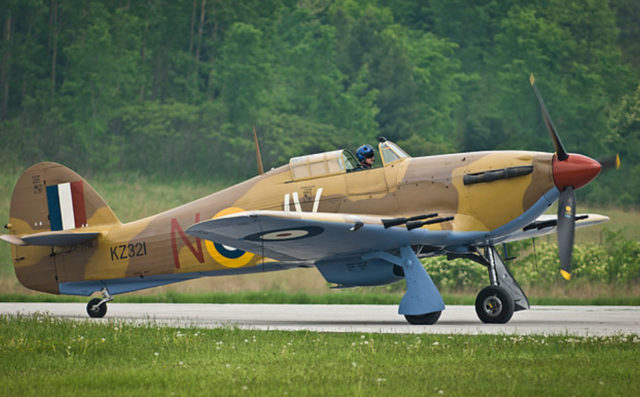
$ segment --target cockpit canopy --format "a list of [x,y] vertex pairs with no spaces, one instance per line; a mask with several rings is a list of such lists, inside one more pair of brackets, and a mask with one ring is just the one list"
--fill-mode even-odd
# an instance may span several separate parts
[[[345,149],[308,155],[291,158],[289,163],[292,177],[293,180],[301,180],[346,173],[355,170],[358,165],[356,157],[348,150]],[[401,161],[410,156],[394,143],[389,141],[382,141],[378,147],[380,157],[384,166]]]
[[338,150],[334,151],[291,158],[290,163],[291,175],[294,180],[299,180],[344,173],[355,168],[358,164],[353,154],[347,150]]
[[396,144],[390,141],[385,140],[379,143],[379,152],[384,166],[406,159],[412,157],[409,155]]

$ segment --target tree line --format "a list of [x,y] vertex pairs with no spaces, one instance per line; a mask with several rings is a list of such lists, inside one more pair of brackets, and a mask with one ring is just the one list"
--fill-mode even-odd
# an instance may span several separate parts
[[567,149],[595,157],[620,152],[624,163],[621,172],[605,174],[581,193],[593,202],[640,204],[640,184],[624,182],[640,180],[640,3],[635,0],[504,0],[369,0],[172,0],[5,0],[0,4],[1,44],[0,88],[2,92],[0,115],[2,165],[24,165],[43,160],[60,161],[82,173],[134,171],[164,177],[241,179],[256,174],[252,127],[257,127],[266,167],[279,166],[293,156],[345,147],[352,149],[365,142],[373,144],[379,135],[395,140],[413,156],[465,151],[502,149],[553,150],[527,79],[532,71]]

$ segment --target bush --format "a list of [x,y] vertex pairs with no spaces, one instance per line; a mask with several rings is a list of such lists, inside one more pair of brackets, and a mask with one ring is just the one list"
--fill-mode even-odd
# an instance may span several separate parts
[[[605,230],[603,244],[589,243],[574,246],[572,261],[572,279],[589,282],[624,285],[640,282],[640,242],[624,239],[621,232],[617,232]],[[553,243],[525,241],[511,244],[510,255],[517,254],[517,258],[506,263],[520,285],[546,287],[562,282],[559,270],[559,263],[557,245]],[[449,261],[443,256],[423,260],[425,268],[437,286],[445,290],[469,290],[488,284],[488,272],[483,266],[469,260],[459,259]]]
[[452,291],[461,290],[475,289],[479,286],[488,284],[488,274],[485,267],[472,261],[463,259],[447,260],[445,256],[438,256],[424,260],[425,268],[434,282],[440,289]]

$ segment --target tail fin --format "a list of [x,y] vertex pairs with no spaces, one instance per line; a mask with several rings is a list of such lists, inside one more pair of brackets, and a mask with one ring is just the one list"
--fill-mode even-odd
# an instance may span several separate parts
[[90,226],[117,224],[119,220],[102,198],[85,180],[72,170],[60,164],[51,162],[42,162],[31,167],[24,172],[15,186],[11,202],[10,215],[11,234],[17,235],[51,231],[75,229]]
[[26,170],[19,179],[14,189],[10,206],[9,235],[1,238],[12,243],[12,254],[17,277],[24,286],[37,290],[54,293],[59,293],[53,248],[45,245],[67,245],[68,238],[61,240],[64,244],[44,243],[39,246],[21,245],[20,237],[46,232],[65,231],[72,231],[94,226],[119,224],[120,222],[114,213],[96,191],[81,177],[69,168],[53,162],[41,162]]

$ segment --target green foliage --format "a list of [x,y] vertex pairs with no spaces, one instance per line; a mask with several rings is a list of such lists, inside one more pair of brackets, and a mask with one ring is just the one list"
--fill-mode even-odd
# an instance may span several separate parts
[[[622,233],[604,229],[604,243],[598,244],[591,242],[574,246],[572,261],[572,284],[601,284],[616,285],[622,287],[636,284],[640,279],[640,242],[623,238]],[[509,244],[508,254],[516,258],[506,263],[516,280],[523,286],[550,287],[567,283],[560,277],[557,245],[553,243],[528,240]],[[450,291],[463,290],[472,290],[487,284],[488,275],[485,267],[467,260],[459,259],[448,261],[442,256],[424,260],[426,270],[439,288]]]
[[425,268],[428,273],[434,282],[440,289],[453,291],[460,290],[472,290],[487,284],[488,274],[486,268],[469,260],[457,259],[449,261],[443,256],[437,256],[439,257],[429,258],[424,261]]
[[[622,286],[636,283],[640,278],[640,242],[622,239],[620,232],[604,231],[604,244],[588,243],[574,246],[572,262],[572,280],[578,283],[583,282],[603,282]],[[558,267],[557,245],[549,243],[541,243],[536,246],[535,251],[531,250],[516,261],[511,268],[515,277],[529,285],[549,285],[560,282]]]
[[625,173],[613,172],[603,175],[607,184],[594,184],[594,186],[588,186],[588,198],[595,202],[605,203],[610,200],[606,186],[612,184],[616,186],[625,186],[625,190],[619,191],[617,201],[624,206],[636,205],[640,200],[640,183],[628,183],[628,181],[640,181],[640,164],[637,160],[640,149],[640,83],[634,91],[625,95],[617,106],[612,109],[608,131],[601,138],[603,146],[610,148],[608,153],[620,153]]
[[60,161],[82,173],[131,171],[162,175],[208,177],[212,169],[237,180],[253,175],[252,125],[260,132],[266,166],[278,166],[296,155],[345,147],[352,149],[381,135],[405,145],[413,155],[489,149],[552,150],[526,79],[533,71],[567,149],[595,157],[621,152],[624,166],[617,174],[604,175],[582,192],[589,201],[633,205],[640,203],[640,185],[635,184],[618,195],[609,194],[626,181],[640,179],[640,147],[637,118],[640,47],[637,1],[498,1],[384,0],[207,2],[203,0],[116,2],[103,0],[73,1],[12,1],[0,3],[0,96],[1,162],[25,167],[38,160]]

